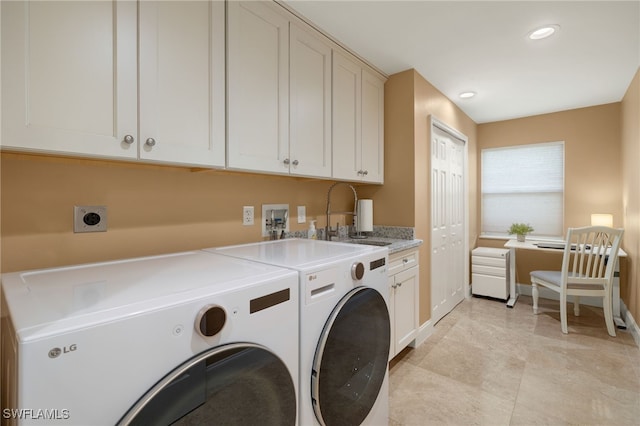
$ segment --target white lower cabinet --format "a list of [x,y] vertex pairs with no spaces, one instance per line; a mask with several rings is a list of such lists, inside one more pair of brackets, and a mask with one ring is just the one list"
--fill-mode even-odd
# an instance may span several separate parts
[[419,326],[419,273],[418,250],[406,250],[401,252],[390,255],[389,262],[389,306],[391,326],[391,342],[389,359],[393,358],[417,337]]

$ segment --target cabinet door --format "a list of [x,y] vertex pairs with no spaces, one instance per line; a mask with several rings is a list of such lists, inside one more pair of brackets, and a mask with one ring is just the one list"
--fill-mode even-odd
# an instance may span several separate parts
[[365,69],[362,70],[362,136],[361,161],[362,179],[368,182],[383,183],[384,177],[384,83],[381,79]]
[[290,29],[290,142],[289,147],[291,164],[290,169],[291,174],[321,177],[331,177],[331,47],[323,39],[321,35],[308,32],[292,23]]
[[225,20],[224,2],[214,1],[173,1],[143,1],[139,3],[140,16],[139,22],[140,124],[139,136],[140,158],[147,160],[209,166],[224,166],[225,134],[224,124],[225,98],[224,60]]
[[389,361],[393,358],[400,352],[396,350],[395,329],[395,276],[388,276],[389,296],[389,315],[391,323],[390,332],[390,342]]
[[395,275],[395,301],[395,345],[398,352],[407,346],[417,336],[418,322],[418,273],[419,267],[416,266]]
[[333,56],[333,74],[332,99],[333,111],[332,115],[333,121],[333,151],[332,158],[334,178],[352,180],[361,180],[360,168],[361,150],[361,66],[335,50]]
[[228,13],[228,125],[227,165],[229,168],[283,173],[289,172],[288,116],[289,53],[288,19],[269,4],[262,2],[242,2],[232,1],[227,3]]
[[135,136],[137,132],[137,73],[136,32],[137,4],[133,1],[58,1],[16,2],[2,2],[2,142],[4,148],[76,155],[137,158],[136,143],[124,143],[125,135]]

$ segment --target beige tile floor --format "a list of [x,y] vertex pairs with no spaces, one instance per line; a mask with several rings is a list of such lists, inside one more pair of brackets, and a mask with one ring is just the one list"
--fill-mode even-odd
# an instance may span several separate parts
[[390,366],[390,425],[585,425],[640,425],[640,350],[629,333],[618,329],[616,338],[608,336],[601,308],[581,306],[581,317],[573,317],[573,308],[569,308],[569,335],[562,334],[559,321],[559,306],[557,301],[540,299],[540,315],[533,316],[531,297],[521,296],[513,309],[508,309],[502,302],[476,298],[465,300],[435,326],[432,336],[417,349],[407,348],[393,360]]

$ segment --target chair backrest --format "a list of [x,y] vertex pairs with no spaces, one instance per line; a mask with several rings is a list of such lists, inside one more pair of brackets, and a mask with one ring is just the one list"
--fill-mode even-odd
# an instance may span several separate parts
[[624,230],[600,226],[589,226],[578,228],[569,228],[564,253],[562,271],[562,283],[583,284],[594,284],[611,285],[614,269]]

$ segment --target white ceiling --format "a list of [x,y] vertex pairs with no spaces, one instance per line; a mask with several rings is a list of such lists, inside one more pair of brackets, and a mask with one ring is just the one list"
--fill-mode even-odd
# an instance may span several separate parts
[[[388,75],[413,68],[456,104],[477,124],[621,101],[640,64],[640,0],[624,1],[381,1],[283,0],[283,2]],[[544,24],[559,24],[560,30],[552,38],[537,41],[527,39],[528,32]],[[468,89],[478,93],[473,99],[463,100],[457,96]]]

